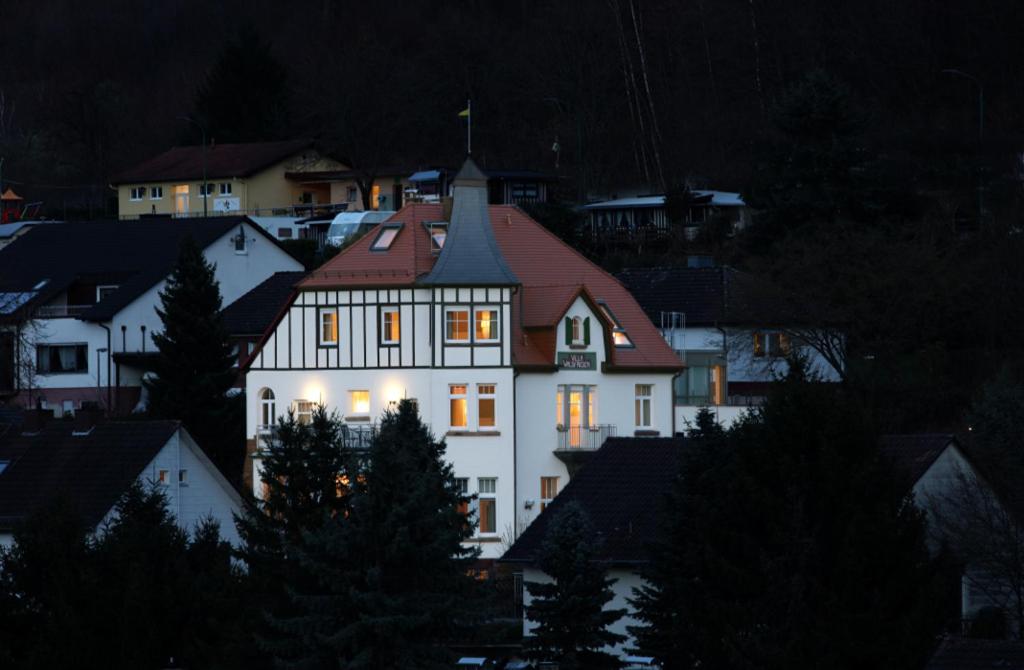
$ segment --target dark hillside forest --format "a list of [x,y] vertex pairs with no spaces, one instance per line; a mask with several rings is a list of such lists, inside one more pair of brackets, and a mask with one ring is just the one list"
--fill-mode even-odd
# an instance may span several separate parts
[[[375,3],[323,0],[268,0],[105,2],[10,0],[4,3],[0,44],[0,143],[4,181],[30,200],[42,200],[49,216],[85,217],[114,214],[107,179],[114,172],[180,142],[198,142],[196,130],[179,116],[204,115],[216,142],[311,136],[343,148],[352,162],[435,164],[459,160],[465,132],[456,114],[472,97],[475,152],[485,163],[555,170],[554,141],[561,146],[558,168],[567,200],[641,183],[656,191],[683,181],[746,192],[773,110],[789,86],[817,68],[844,82],[867,119],[866,150],[899,159],[890,167],[908,171],[922,190],[943,186],[944,171],[971,179],[978,155],[976,88],[971,80],[940,71],[958,67],[984,84],[984,153],[991,182],[1016,172],[1024,94],[1016,70],[1024,55],[1018,29],[1024,24],[1024,6],[1012,0],[818,2],[809,0],[560,0],[555,2],[459,0]],[[238,47],[227,73],[213,70],[230,43]],[[974,202],[969,188],[950,206]],[[232,103],[217,105],[218,94]]]

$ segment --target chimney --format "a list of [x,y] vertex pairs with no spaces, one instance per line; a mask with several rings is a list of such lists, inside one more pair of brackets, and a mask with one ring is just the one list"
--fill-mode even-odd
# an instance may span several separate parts
[[89,433],[102,418],[102,410],[94,403],[87,403],[83,402],[81,408],[75,412],[73,422],[72,433],[75,435],[85,435]]
[[21,431],[23,435],[35,435],[39,433],[45,425],[48,420],[53,418],[53,410],[49,409],[31,409],[23,412],[23,421]]

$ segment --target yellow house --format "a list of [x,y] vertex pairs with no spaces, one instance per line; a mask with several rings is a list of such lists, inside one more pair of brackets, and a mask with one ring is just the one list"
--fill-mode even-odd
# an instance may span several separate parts
[[[345,200],[335,200],[331,184],[305,178],[306,174],[349,170],[346,165],[317,153],[311,140],[234,144],[210,144],[204,153],[202,146],[176,147],[116,175],[111,181],[111,187],[118,192],[119,214],[122,218],[136,218],[145,215],[202,216],[205,207],[208,214],[302,215],[334,203],[340,210]],[[203,193],[204,173],[207,189]]]
[[[348,211],[361,211],[365,209],[361,189],[357,180],[357,172],[344,168],[329,170],[295,172],[286,174],[288,179],[310,189],[328,189],[331,203],[346,203]],[[406,199],[406,191],[415,185],[408,179],[412,171],[408,168],[387,167],[378,171],[369,200],[369,210],[400,210]]]

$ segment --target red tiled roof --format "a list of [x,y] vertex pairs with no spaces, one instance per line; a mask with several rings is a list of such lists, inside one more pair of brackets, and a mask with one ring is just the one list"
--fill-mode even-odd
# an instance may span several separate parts
[[[513,359],[517,366],[553,366],[555,357],[555,331],[559,319],[584,286],[589,298],[605,301],[634,344],[634,348],[610,348],[610,368],[682,369],[682,364],[630,294],[615,278],[585,258],[514,205],[489,206],[492,230],[502,255],[522,285],[522,314],[518,297],[513,302]],[[312,273],[299,285],[300,289],[410,285],[430,271],[437,257],[431,251],[431,242],[423,223],[442,220],[442,207],[436,204],[412,204],[404,207],[387,222],[402,222],[404,227],[388,252],[372,252],[370,247],[377,234],[376,228],[358,242]]]
[[[292,140],[287,141],[231,144],[218,144],[207,148],[205,157],[207,179],[249,176],[288,158],[312,146],[312,140]],[[148,182],[202,179],[204,158],[202,146],[182,146],[175,147],[111,177],[111,184],[142,183]]]

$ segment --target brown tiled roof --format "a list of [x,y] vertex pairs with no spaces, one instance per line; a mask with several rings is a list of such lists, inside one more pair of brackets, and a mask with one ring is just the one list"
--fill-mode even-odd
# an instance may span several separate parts
[[98,524],[130,484],[138,478],[144,469],[180,427],[180,421],[164,421],[99,422],[87,435],[73,435],[74,421],[51,420],[35,435],[26,435],[16,428],[8,431],[0,438],[0,460],[10,462],[0,475],[0,528],[8,529],[58,497],[64,497],[90,526]]
[[683,438],[635,438],[609,438],[539,517],[532,522],[503,557],[505,561],[532,562],[543,541],[550,520],[562,507],[571,502],[578,502],[587,513],[603,546],[600,558],[614,563],[635,564],[648,560],[648,543],[658,537],[664,502],[678,475],[685,443]]
[[[585,286],[592,299],[605,301],[634,344],[634,348],[610,348],[610,368],[677,370],[682,368],[680,361],[631,295],[615,278],[588,260],[518,208],[511,205],[491,205],[488,209],[493,236],[504,259],[520,283],[522,292],[522,313],[518,297],[513,302],[513,360],[516,365],[554,365],[555,354],[554,328],[573,298]],[[358,242],[313,272],[299,285],[299,289],[412,286],[432,269],[437,256],[432,253],[429,235],[422,223],[442,221],[442,207],[437,204],[411,204],[404,207],[381,226],[401,221],[403,228],[388,252],[372,252],[370,248],[377,235],[377,229],[372,230]]]
[[[288,158],[312,146],[312,140],[292,140],[288,141],[230,144],[218,144],[207,148],[206,155],[206,174],[208,179],[240,177],[247,177]],[[183,146],[172,148],[165,152],[117,174],[110,179],[112,184],[142,183],[193,180],[203,178],[203,150],[201,146]]]

